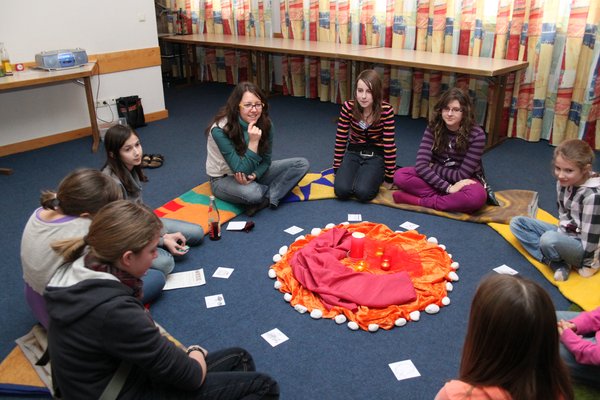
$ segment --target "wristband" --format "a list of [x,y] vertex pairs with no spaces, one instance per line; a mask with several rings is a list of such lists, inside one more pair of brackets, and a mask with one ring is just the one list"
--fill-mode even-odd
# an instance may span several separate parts
[[198,345],[192,345],[188,347],[186,352],[188,355],[192,352],[194,351],[198,351],[202,353],[205,358],[206,358],[207,354],[207,351]]

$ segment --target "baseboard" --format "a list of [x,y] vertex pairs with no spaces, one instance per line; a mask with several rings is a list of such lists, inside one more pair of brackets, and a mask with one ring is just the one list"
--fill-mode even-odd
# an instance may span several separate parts
[[[37,149],[56,144],[73,140],[92,135],[91,126],[70,131],[56,134],[11,144],[0,146],[0,157]],[[168,118],[168,110],[163,110],[151,113],[145,114],[145,120],[147,123]],[[92,144],[90,140],[90,149]]]

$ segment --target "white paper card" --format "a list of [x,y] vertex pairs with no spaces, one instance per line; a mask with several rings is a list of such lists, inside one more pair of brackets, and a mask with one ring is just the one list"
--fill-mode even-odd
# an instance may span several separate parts
[[420,225],[407,221],[400,225],[401,228],[408,230],[416,230],[419,226]]
[[348,214],[348,221],[351,222],[358,222],[362,221],[362,215],[360,214]]
[[189,271],[176,273],[172,273],[167,276],[166,282],[163,290],[167,290],[198,286],[206,284],[203,268],[195,270]]
[[515,270],[505,264],[502,265],[493,269],[496,272],[500,274],[514,275],[518,274],[518,271]]
[[277,328],[272,329],[272,330],[262,334],[261,337],[265,340],[273,347],[274,347],[290,339]]
[[234,270],[233,268],[223,267],[218,267],[213,274],[212,277],[217,278],[228,279]]
[[228,223],[226,230],[236,231],[241,230],[243,230],[245,227],[247,222],[245,221],[232,221]]
[[207,296],[205,297],[206,307],[209,308],[217,307],[225,305],[225,301],[223,296],[222,294],[218,294],[218,295]]
[[397,380],[402,380],[421,376],[419,372],[411,360],[398,361],[400,362],[390,363],[389,365]]
[[304,230],[304,229],[294,225],[284,230],[287,233],[291,235],[294,235]]

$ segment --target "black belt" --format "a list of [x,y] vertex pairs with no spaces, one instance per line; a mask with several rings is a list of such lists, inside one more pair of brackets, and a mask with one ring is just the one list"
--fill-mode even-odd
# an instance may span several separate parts
[[215,177],[209,176],[209,181],[213,181],[216,180],[221,179],[228,176],[229,175],[225,174],[224,175],[217,177]]
[[362,157],[370,158],[376,155],[384,157],[384,151],[380,148],[372,145],[360,144],[354,144],[350,143],[348,146],[348,151],[358,153]]

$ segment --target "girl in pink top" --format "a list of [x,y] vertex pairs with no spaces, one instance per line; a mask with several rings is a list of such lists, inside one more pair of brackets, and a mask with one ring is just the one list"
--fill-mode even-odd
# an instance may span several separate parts
[[470,317],[461,360],[459,379],[448,382],[436,396],[436,400],[470,399],[503,400],[569,400],[574,398],[572,386],[567,369],[559,354],[559,337],[556,327],[556,317],[551,299],[541,286],[532,281],[515,276],[495,274],[484,278],[477,290],[471,306]]
[[600,388],[600,306],[594,310],[580,313],[576,312],[561,311],[557,312],[558,324],[558,330],[560,337],[561,344],[560,349],[561,355],[567,364],[574,380]]

